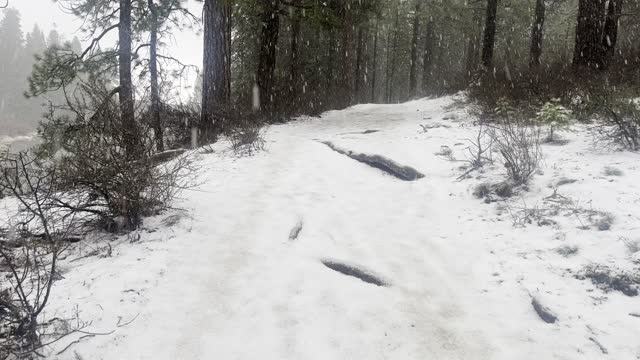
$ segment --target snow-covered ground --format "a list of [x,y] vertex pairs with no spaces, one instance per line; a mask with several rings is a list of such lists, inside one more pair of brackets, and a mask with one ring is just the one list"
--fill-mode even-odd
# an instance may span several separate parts
[[38,142],[36,133],[35,134],[16,136],[13,137],[9,136],[0,134],[0,151],[8,149],[13,152],[17,152],[25,150],[33,146]]
[[[395,105],[363,105],[269,128],[267,135],[267,150],[252,157],[234,157],[220,145],[213,154],[199,154],[202,186],[184,193],[177,210],[145,221],[144,228],[135,234],[81,243],[62,263],[63,279],[55,283],[54,297],[46,316],[90,321],[87,331],[112,334],[85,338],[70,344],[84,334],[74,334],[51,347],[50,358],[69,359],[500,359],[640,359],[640,318],[629,314],[640,313],[640,298],[601,290],[587,280],[576,279],[589,264],[603,264],[617,269],[639,271],[640,253],[632,254],[629,243],[640,238],[639,154],[594,148],[583,126],[575,126],[575,132],[563,134],[570,142],[566,146],[545,145],[543,171],[535,177],[528,190],[505,202],[487,204],[471,195],[478,183],[499,178],[505,170],[498,164],[459,182],[461,162],[452,162],[435,154],[447,145],[460,160],[477,129],[465,107],[455,102],[463,98],[450,97]],[[427,175],[416,181],[402,181],[332,150],[324,141],[352,151],[385,156]],[[516,226],[522,209],[543,209],[553,205],[549,199],[562,200],[567,209],[548,216],[556,224]],[[387,284],[379,287],[329,269],[322,261],[340,262],[367,271]],[[590,225],[586,210],[609,212],[615,218],[610,229],[603,232]],[[530,304],[533,295],[558,316],[555,324],[544,323]],[[563,178],[577,181],[557,187],[555,198],[553,185]],[[561,255],[557,249],[576,247],[577,253]],[[290,239],[291,230],[302,223],[302,228],[296,239]],[[420,125],[448,125],[423,131]]]

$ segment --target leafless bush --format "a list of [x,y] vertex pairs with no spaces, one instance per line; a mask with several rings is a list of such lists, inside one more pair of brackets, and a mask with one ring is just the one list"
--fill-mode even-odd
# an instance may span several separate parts
[[[8,221],[11,227],[0,232],[0,276],[7,281],[0,282],[0,360],[29,358],[38,354],[40,348],[74,332],[88,333],[82,330],[86,323],[62,332],[44,318],[44,310],[50,298],[53,284],[60,276],[57,266],[58,259],[69,243],[80,241],[87,230],[87,219],[96,214],[103,216],[111,211],[104,195],[96,195],[86,192],[100,180],[88,177],[76,178],[77,187],[71,189],[69,181],[79,174],[69,167],[73,163],[47,161],[29,153],[21,153],[0,158],[0,191],[9,197],[5,200],[10,213]],[[140,190],[140,199],[153,205],[154,209],[166,205],[176,194],[191,163],[189,157],[180,157],[158,165],[151,156],[148,164],[136,164],[151,169],[144,181],[145,187]]]
[[494,141],[491,132],[487,126],[481,123],[475,138],[466,140],[470,145],[466,148],[467,154],[466,162],[468,162],[470,166],[465,173],[458,177],[458,180],[462,180],[468,177],[473,172],[483,167],[487,164],[494,164],[493,153],[493,145]]
[[636,99],[638,95],[636,91],[625,89],[624,88],[614,92],[604,91],[600,89],[594,90],[589,94],[589,106],[586,111],[590,113],[591,117],[597,116],[600,121],[598,125],[592,129],[595,138],[598,142],[611,143],[615,145],[621,146],[632,151],[636,151],[640,150],[640,103]]
[[626,148],[635,151],[640,150],[640,110],[636,104],[629,101],[629,104],[610,105],[607,110],[608,110],[607,124],[612,125],[606,130],[603,128],[603,134],[607,134],[610,139],[621,144]]
[[487,164],[493,164],[493,139],[489,130],[482,122],[479,126],[477,134],[474,139],[466,139],[469,144],[467,148],[468,157],[467,158],[473,168],[480,168]]
[[492,127],[489,134],[497,151],[502,155],[504,167],[506,168],[509,179],[516,185],[526,184],[532,177],[539,166],[542,159],[541,144],[541,132],[539,128],[515,121],[505,121]]
[[243,121],[242,124],[231,129],[228,134],[228,139],[230,143],[230,147],[233,151],[235,153],[239,155],[251,155],[257,152],[265,150],[265,142],[264,138],[265,130],[264,126],[259,121],[253,120]]
[[448,161],[454,162],[458,161],[453,153],[453,151],[449,146],[443,145],[438,152],[435,153],[436,156],[440,156],[444,158]]
[[24,153],[13,156],[6,156],[0,160],[0,190],[9,195],[17,202],[12,218],[14,230],[6,233],[5,238],[0,240],[0,275],[7,280],[0,285],[0,359],[17,358],[25,358],[38,352],[43,334],[41,317],[50,297],[53,283],[57,275],[57,260],[65,240],[69,238],[74,225],[73,219],[58,215],[53,208],[53,200],[59,189],[56,186],[57,172],[42,166],[33,158]]
[[600,231],[606,231],[610,229],[615,220],[614,216],[609,213],[584,206],[578,202],[568,197],[561,195],[555,189],[552,195],[545,197],[542,202],[533,206],[529,206],[523,201],[522,205],[512,206],[506,205],[508,211],[515,227],[523,227],[534,224],[540,226],[548,226],[557,227],[559,218],[573,218],[579,224],[578,228],[584,230],[594,229]]
[[[44,141],[38,152],[39,156],[60,170],[57,180],[64,193],[54,198],[59,211],[72,214],[84,213],[108,230],[134,229],[140,224],[142,217],[154,214],[168,207],[179,191],[188,186],[194,169],[189,154],[183,151],[154,154],[154,142],[152,138],[142,140],[135,158],[131,158],[124,146],[127,128],[121,122],[117,103],[109,96],[107,91],[98,87],[85,87],[69,104],[69,109],[75,116],[55,116],[52,111],[49,121],[40,129]],[[141,133],[151,133],[146,128]]]
[[557,223],[552,217],[556,216],[560,213],[552,207],[551,208],[543,207],[537,205],[530,207],[523,203],[523,205],[519,207],[513,207],[507,206],[507,209],[512,219],[512,223],[514,227],[526,227],[527,225],[548,226],[556,227]]

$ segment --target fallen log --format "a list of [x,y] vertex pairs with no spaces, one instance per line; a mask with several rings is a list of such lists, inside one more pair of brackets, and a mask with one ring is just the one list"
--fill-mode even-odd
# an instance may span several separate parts
[[551,323],[549,324],[555,323],[558,319],[556,315],[549,309],[541,304],[537,298],[533,297],[532,298],[532,302],[531,302],[534,309],[541,319],[547,323]]

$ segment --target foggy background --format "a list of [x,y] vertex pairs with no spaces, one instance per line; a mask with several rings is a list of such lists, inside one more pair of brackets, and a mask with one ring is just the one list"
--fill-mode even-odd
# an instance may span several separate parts
[[[0,148],[12,145],[12,150],[22,149],[30,144],[30,139],[37,129],[38,122],[42,120],[42,114],[47,110],[45,98],[25,100],[23,94],[27,87],[27,78],[29,74],[33,57],[26,54],[15,54],[15,51],[0,51]],[[59,34],[61,42],[72,41],[76,36],[82,48],[92,40],[78,30],[83,25],[81,20],[66,12],[62,5],[51,0],[9,0],[9,8],[0,10],[0,25],[11,8],[19,11],[22,46],[27,46],[27,39],[36,24],[48,42],[52,29]],[[168,45],[159,53],[170,53],[183,63],[201,67],[202,59],[202,38],[198,33],[199,27],[193,29],[176,31],[172,37],[163,39]],[[193,0],[186,2],[192,14],[201,17],[202,4]],[[6,29],[0,26],[0,50],[8,38],[15,38],[5,33]],[[192,85],[195,80],[195,74],[191,73],[178,87]],[[112,40],[106,39],[102,46],[107,48]],[[181,93],[190,92],[186,90]]]

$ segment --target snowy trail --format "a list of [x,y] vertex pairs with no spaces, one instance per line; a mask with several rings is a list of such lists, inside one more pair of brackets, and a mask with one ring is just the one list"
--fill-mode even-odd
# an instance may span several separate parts
[[[469,192],[469,183],[455,183],[456,167],[433,154],[447,141],[457,141],[469,135],[466,129],[436,129],[425,138],[417,125],[427,121],[442,121],[452,100],[447,98],[390,106],[363,105],[344,111],[327,113],[322,119],[306,119],[269,129],[268,152],[247,158],[203,154],[202,162],[207,179],[197,191],[188,193],[183,205],[189,215],[173,228],[168,242],[164,230],[150,234],[144,252],[126,255],[155,265],[131,268],[138,272],[136,281],[124,278],[125,287],[144,287],[140,308],[121,302],[122,307],[104,305],[100,318],[107,329],[109,317],[140,314],[134,323],[118,329],[118,336],[77,344],[77,350],[96,359],[396,359],[545,359],[600,358],[593,348],[575,358],[576,348],[590,343],[574,325],[549,328],[531,311],[528,294],[539,282],[528,283],[522,274],[532,269],[548,271],[545,264],[513,262],[519,250],[511,223],[495,221]],[[331,150],[320,141],[330,141],[350,150],[382,155],[423,172],[427,178],[412,182],[402,181]],[[323,260],[339,261],[370,271],[390,286],[379,287],[333,271],[322,264]],[[301,220],[303,227],[297,240],[289,241],[289,231]],[[381,132],[361,134],[368,129]],[[153,285],[143,279],[155,278]],[[59,358],[72,358],[69,352]]]
[[[184,259],[175,265],[172,278],[193,280],[181,291],[187,299],[177,305],[175,289],[159,289],[150,305],[152,309],[170,304],[169,313],[154,310],[147,327],[163,326],[168,319],[175,319],[173,329],[140,350],[134,358],[156,358],[156,353],[171,354],[166,358],[253,358],[257,352],[274,359],[353,358],[417,358],[428,355],[454,359],[488,358],[489,346],[482,337],[475,338],[464,320],[466,330],[455,329],[452,323],[467,316],[455,300],[467,296],[448,284],[460,281],[448,275],[451,262],[438,242],[430,240],[429,232],[418,229],[435,228],[440,221],[437,210],[429,207],[429,200],[415,202],[415,187],[330,151],[317,141],[293,134],[281,134],[275,130],[276,141],[269,148],[269,153],[246,164],[226,182],[206,184],[205,190],[225,189],[226,197],[241,206],[231,206],[208,198],[195,204],[195,213],[193,233],[208,234]],[[362,265],[379,273],[392,284],[389,288],[376,288],[323,267],[319,261],[326,258]],[[299,218],[305,223],[300,238],[293,243],[288,243],[287,233]],[[210,241],[229,242],[229,251],[221,253],[218,246],[206,250]],[[387,125],[373,119],[370,124],[361,123],[353,128]],[[249,187],[236,178],[250,177]],[[438,284],[436,289],[425,288],[425,284]],[[148,353],[159,346],[165,351]],[[424,249],[415,248],[416,243],[423,243]],[[183,308],[179,317],[172,313]]]

